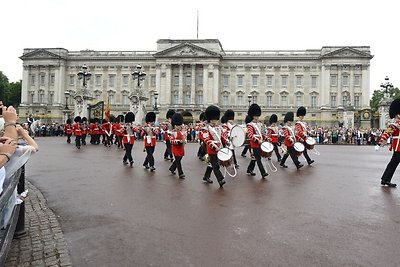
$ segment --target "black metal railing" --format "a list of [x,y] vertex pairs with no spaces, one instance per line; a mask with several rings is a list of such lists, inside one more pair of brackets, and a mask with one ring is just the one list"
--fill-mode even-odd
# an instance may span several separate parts
[[[6,259],[8,253],[11,247],[12,240],[14,236],[20,236],[25,234],[25,203],[23,202],[18,205],[14,205],[11,215],[7,225],[4,229],[0,229],[0,266],[4,266]],[[0,215],[2,216],[8,202],[12,196],[14,191],[17,185],[17,193],[20,194],[25,191],[25,168],[24,166],[19,169],[8,179],[4,183],[3,187],[3,191],[0,196]]]

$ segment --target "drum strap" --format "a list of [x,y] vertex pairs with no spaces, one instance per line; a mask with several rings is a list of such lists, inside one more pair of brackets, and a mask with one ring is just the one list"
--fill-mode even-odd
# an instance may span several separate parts
[[252,122],[251,123],[251,124],[256,131],[258,136],[262,137],[260,136],[262,136],[261,133],[260,129],[259,128],[256,123]]
[[221,143],[221,138],[219,136],[217,132],[214,128],[215,127],[208,126],[209,131],[213,137],[214,140],[221,144],[222,142]]
[[294,132],[292,128],[288,126],[283,126],[286,128],[287,128],[290,133],[290,134],[294,139],[295,140],[296,140]]

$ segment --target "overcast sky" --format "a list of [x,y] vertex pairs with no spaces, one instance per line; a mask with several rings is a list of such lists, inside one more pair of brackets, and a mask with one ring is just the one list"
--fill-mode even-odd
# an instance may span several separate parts
[[399,18],[400,2],[384,0],[376,1],[346,0],[327,1],[317,0],[232,1],[202,0],[197,1],[183,0],[116,0],[112,1],[72,0],[2,0],[0,4],[1,13],[0,20],[1,29],[0,70],[12,81],[22,80],[22,62],[18,57],[22,55],[24,48],[39,48],[62,47],[72,51],[87,49],[98,50],[156,50],[156,41],[163,38],[180,39],[196,38],[196,14],[199,10],[199,38],[219,39],[225,50],[286,50],[319,49],[323,46],[370,46],[374,57],[371,61],[371,93],[380,86],[387,74],[394,86],[400,87],[400,53],[395,49],[400,46],[396,41],[399,31]]

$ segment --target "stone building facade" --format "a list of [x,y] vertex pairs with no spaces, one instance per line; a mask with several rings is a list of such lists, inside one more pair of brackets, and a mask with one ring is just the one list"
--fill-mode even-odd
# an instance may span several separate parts
[[[284,50],[269,51],[225,51],[218,39],[201,39],[179,40],[162,39],[157,41],[157,51],[94,51],[90,50],[72,51],[62,48],[45,48],[25,49],[21,58],[23,62],[22,99],[19,112],[21,117],[31,114],[35,117],[51,121],[63,122],[66,114],[73,110],[74,102],[73,96],[83,86],[77,75],[83,64],[87,65],[92,74],[91,79],[88,84],[88,92],[93,97],[92,104],[109,100],[112,114],[123,114],[130,110],[130,95],[137,86],[131,74],[139,63],[147,75],[142,86],[144,94],[150,99],[146,102],[146,111],[153,110],[157,103],[160,121],[164,120],[166,111],[171,108],[181,111],[188,111],[196,121],[200,113],[210,104],[218,105],[222,110],[235,109],[237,122],[243,122],[249,103],[258,103],[262,108],[264,117],[276,113],[281,120],[287,111],[296,111],[298,106],[305,106],[307,110],[306,120],[315,125],[330,126],[346,123],[358,126],[369,126],[370,66],[371,55],[369,46],[327,46],[317,49],[282,51]],[[155,92],[159,93],[157,99],[153,96]],[[66,91],[71,96],[66,100]]]

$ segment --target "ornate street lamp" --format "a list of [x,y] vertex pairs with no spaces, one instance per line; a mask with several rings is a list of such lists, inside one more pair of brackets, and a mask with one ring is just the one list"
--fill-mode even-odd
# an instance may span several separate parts
[[78,75],[77,73],[79,79],[83,79],[83,86],[85,89],[87,85],[87,81],[89,81],[91,77],[91,75],[92,75],[88,69],[88,68],[85,63],[82,67],[82,68],[78,73]]
[[146,74],[142,69],[142,65],[137,65],[135,70],[132,72],[132,76],[133,80],[137,80],[137,83],[136,90],[133,90],[129,97],[131,101],[131,109],[135,115],[135,122],[141,124],[145,113],[145,107],[144,103],[149,99],[144,96],[143,90],[141,88],[141,81],[145,81]]
[[389,82],[389,78],[387,75],[385,78],[385,83],[381,83],[380,87],[381,87],[383,91],[384,89],[385,97],[388,97],[389,95],[389,90],[393,89],[393,85]]
[[65,108],[64,109],[66,110],[70,109],[68,107],[68,99],[70,96],[70,92],[69,91],[65,91],[64,95],[65,93]]
[[154,106],[154,111],[158,111],[157,101],[158,97],[158,92],[154,92],[155,105]]
[[136,70],[132,72],[132,74],[133,80],[137,80],[137,87],[139,90],[140,86],[140,82],[144,80],[146,75],[146,74],[143,70],[142,72],[142,67],[141,65],[137,65],[136,68]]
[[248,97],[248,107],[250,107],[252,99],[252,95],[250,94],[246,97]]
[[75,116],[87,117],[88,116],[87,105],[87,101],[93,99],[93,98],[87,89],[88,82],[90,79],[92,75],[85,63],[77,74],[79,79],[84,81],[83,82],[83,87],[76,92],[72,97],[74,98],[75,102]]

